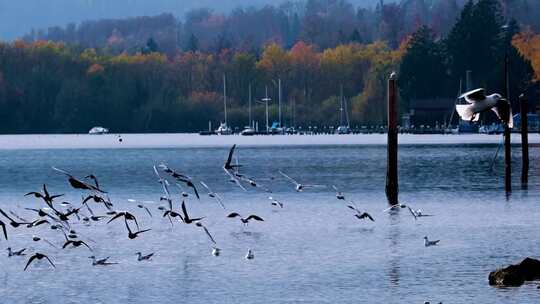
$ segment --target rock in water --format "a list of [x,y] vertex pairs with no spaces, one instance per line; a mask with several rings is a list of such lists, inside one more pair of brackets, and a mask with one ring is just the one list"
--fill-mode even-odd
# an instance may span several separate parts
[[526,258],[520,263],[516,265],[511,265],[505,268],[494,271],[489,274],[489,284],[499,286],[518,286],[522,285],[525,281],[529,281],[534,280],[540,278],[540,261],[535,259],[530,258]]

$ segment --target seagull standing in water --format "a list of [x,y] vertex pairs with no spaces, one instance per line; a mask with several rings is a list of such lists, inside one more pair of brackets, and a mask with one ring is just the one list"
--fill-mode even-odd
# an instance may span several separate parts
[[284,204],[282,202],[275,199],[271,196],[267,198],[272,201],[271,204],[273,206],[274,206],[278,207],[282,209],[284,208]]
[[254,259],[254,255],[251,249],[248,249],[248,251],[245,257],[245,259],[250,260]]
[[493,110],[500,120],[510,128],[513,128],[513,121],[511,105],[508,101],[499,94],[485,95],[485,89],[480,88],[465,93],[458,98],[464,98],[468,104],[466,105],[456,104],[456,110],[461,118],[466,121],[479,121],[479,113],[484,112],[489,110]]
[[113,262],[108,262],[108,259],[111,257],[107,257],[102,259],[96,259],[96,257],[95,256],[91,256],[88,258],[92,259],[92,265],[95,266],[102,266],[115,265],[119,263]]
[[424,243],[425,247],[428,247],[437,245],[440,241],[441,240],[430,241],[426,235],[424,238]]
[[345,197],[342,192],[338,190],[338,188],[334,185],[332,185],[332,187],[336,192],[336,197],[338,200],[342,200],[345,201]]
[[136,255],[138,256],[137,260],[140,261],[147,261],[151,260],[152,256],[153,258],[154,253],[146,254],[148,255],[142,255],[142,253],[141,252],[137,252]]

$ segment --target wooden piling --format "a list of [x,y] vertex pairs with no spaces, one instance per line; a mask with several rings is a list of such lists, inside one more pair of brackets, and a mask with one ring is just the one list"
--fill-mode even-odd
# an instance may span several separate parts
[[528,119],[527,115],[528,111],[528,106],[526,97],[522,93],[519,97],[520,103],[521,128],[522,153],[522,169],[521,180],[522,188],[526,190],[528,183],[529,158],[528,139]]
[[387,137],[388,135],[387,154],[387,167],[386,186],[385,190],[388,202],[391,205],[396,205],[399,203],[398,196],[398,131],[397,127],[398,115],[397,90],[396,81],[396,73],[392,72],[388,81],[388,99],[387,110],[388,130]]
[[[511,179],[511,134],[510,127],[505,122],[504,127],[504,139],[505,161],[505,189],[508,198],[512,190]],[[511,108],[512,105],[510,97],[509,84],[510,83],[509,76],[509,61],[508,52],[505,53],[504,70],[504,95],[507,99]]]

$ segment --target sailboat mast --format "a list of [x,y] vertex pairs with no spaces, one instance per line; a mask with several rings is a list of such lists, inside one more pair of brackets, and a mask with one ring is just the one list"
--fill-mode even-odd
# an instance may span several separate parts
[[282,117],[281,106],[282,94],[281,83],[281,79],[278,79],[278,89],[279,99],[278,104],[279,122],[279,127],[282,127]]
[[252,98],[252,87],[250,82],[249,87],[249,95],[248,99],[249,109],[249,123],[248,125],[252,127],[252,112],[251,108]]
[[227,120],[227,103],[226,86],[226,76],[227,75],[223,74],[223,87],[224,105],[224,115],[225,125],[229,126],[228,125]]
[[343,126],[343,109],[343,85],[340,85],[340,126]]

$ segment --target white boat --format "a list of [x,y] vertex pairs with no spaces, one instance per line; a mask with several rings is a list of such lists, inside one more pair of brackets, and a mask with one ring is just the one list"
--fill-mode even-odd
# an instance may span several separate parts
[[251,136],[256,135],[256,130],[253,128],[249,126],[246,126],[242,132],[240,134],[244,136]]
[[[343,86],[341,86],[340,89],[340,124],[336,130],[336,133],[341,135],[346,134],[350,134],[351,130],[349,126],[350,122],[349,123],[348,108],[346,100],[343,95]],[[346,125],[344,122],[344,115],[345,117]]]
[[227,94],[226,81],[226,77],[227,76],[223,75],[223,92],[224,112],[224,122],[220,123],[220,127],[216,130],[216,134],[221,135],[229,135],[233,134],[232,129],[228,126],[227,121]]
[[92,135],[100,135],[109,133],[109,129],[103,127],[97,126],[95,127],[93,127],[88,133]]
[[228,124],[225,123],[221,123],[219,127],[216,131],[216,134],[221,135],[231,135],[233,133],[231,128],[226,125]]

